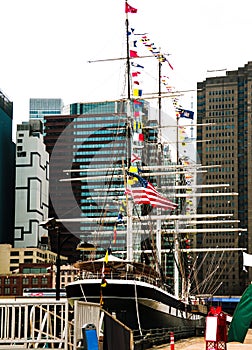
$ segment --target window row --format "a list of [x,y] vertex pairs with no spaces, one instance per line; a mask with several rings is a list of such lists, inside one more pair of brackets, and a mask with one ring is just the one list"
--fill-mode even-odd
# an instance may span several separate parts
[[[39,279],[40,278],[34,277],[30,279],[26,277],[23,277],[22,280],[22,284],[25,285],[29,285],[31,282],[34,285],[40,284],[39,283],[40,280],[41,284],[46,284],[48,283],[48,279],[47,277],[43,277]],[[2,278],[0,276],[0,284],[3,285],[17,284],[17,278],[10,278],[6,277]]]
[[214,116],[222,116],[235,115],[235,111],[233,110],[224,110],[226,111],[220,110],[216,110],[218,111],[208,112],[208,115],[209,117]]
[[[125,131],[126,129],[127,128],[123,125],[124,126],[120,126],[113,124],[107,125],[109,124],[97,124],[93,123],[95,124],[89,124],[81,125],[78,127],[85,130],[78,131],[74,131],[73,134],[76,135],[84,135],[89,134],[93,131],[94,132],[106,131],[110,133],[118,133],[118,131]],[[88,129],[90,130],[87,130]]]
[[[227,154],[219,153],[210,153],[205,155],[207,159],[208,158],[225,158],[227,157]],[[234,153],[230,153],[228,156],[234,158]],[[232,163],[234,163],[233,160]]]
[[214,109],[234,109],[234,104],[216,104],[214,105],[208,105],[208,108],[209,110]]
[[234,146],[218,146],[214,147],[206,147],[205,151],[208,152],[212,152],[225,151],[234,150]]
[[216,175],[206,175],[206,178],[210,180],[211,179],[228,179],[235,178],[235,174],[220,174]]
[[208,133],[207,132],[206,137],[213,137],[215,138],[219,137],[223,137],[227,136],[228,137],[233,136],[236,134],[233,132],[217,132],[215,133]]
[[[118,156],[120,150],[122,155],[126,152],[121,151],[123,150],[114,149],[114,153],[112,155],[111,150],[95,150],[95,156],[97,157],[99,155],[106,155],[110,157],[111,157],[115,154]],[[94,155],[94,150],[90,150],[92,151],[80,152],[76,152],[76,156],[81,155],[90,155],[90,157],[93,157]],[[83,162],[83,158],[77,159],[79,158],[75,158],[74,157],[73,162]]]
[[226,89],[228,90],[223,90],[209,91],[209,96],[220,95],[234,94],[235,90],[234,92],[234,89]]
[[209,169],[208,170],[209,173],[216,172],[231,172],[235,171],[235,168],[233,167],[226,167],[218,168],[214,167]]
[[223,123],[234,123],[235,119],[233,118],[221,118],[221,121],[219,118],[215,119],[211,119],[213,118],[209,119],[206,119],[206,123],[216,123],[216,125],[210,125],[209,128],[212,129],[210,128],[217,129],[224,128],[228,127]]
[[227,97],[221,97],[209,98],[209,100],[207,100],[211,103],[212,102],[222,102],[226,101],[224,102],[230,101],[234,101],[234,96],[229,96]]
[[[101,148],[111,148],[116,146],[117,147],[125,147],[125,142],[117,142],[120,140],[116,139],[118,140],[113,139],[114,141],[114,142],[103,144],[91,143],[93,144],[87,144],[86,142],[83,144],[78,146],[74,145],[74,149],[80,149],[84,148],[84,149],[88,148],[92,148],[93,149],[98,147]],[[107,138],[94,138],[95,141],[100,141],[104,139],[105,141],[109,141],[108,140]],[[90,141],[90,138],[86,139],[86,140]]]

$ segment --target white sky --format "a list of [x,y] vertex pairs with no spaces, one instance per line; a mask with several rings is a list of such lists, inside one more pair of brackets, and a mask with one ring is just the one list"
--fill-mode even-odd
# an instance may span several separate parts
[[[87,63],[88,60],[119,57],[125,56],[125,23],[124,0],[0,0],[0,25],[1,41],[0,68],[0,89],[14,104],[14,125],[28,119],[29,98],[63,98],[64,104],[119,98],[124,92],[122,86],[123,67],[121,62]],[[252,24],[252,0],[235,1],[231,0],[175,0],[129,0],[129,4],[138,9],[137,14],[130,14],[129,19],[136,32],[147,32],[149,37],[163,53],[170,53],[169,59],[174,68],[173,72],[168,69],[164,73],[170,77],[171,84],[178,90],[195,89],[198,81],[202,81],[211,74],[206,71],[222,69],[235,70],[252,60],[252,46],[251,42]],[[157,89],[157,62],[154,58],[139,62],[145,66],[144,75],[154,84],[142,89],[144,93]],[[220,73],[210,73],[215,75]]]

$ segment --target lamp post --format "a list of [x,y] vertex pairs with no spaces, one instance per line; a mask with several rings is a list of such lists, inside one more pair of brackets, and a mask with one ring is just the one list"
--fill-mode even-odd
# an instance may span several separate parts
[[57,239],[57,249],[56,268],[56,300],[60,300],[60,269],[61,265],[60,252],[60,228],[55,218],[48,218],[47,220],[40,223],[40,226],[44,227],[42,228],[49,230],[47,231],[52,230],[56,231]]
[[60,252],[60,229],[58,224],[57,226],[55,226],[57,238],[57,250],[56,267],[56,300],[60,300],[60,271],[61,267]]

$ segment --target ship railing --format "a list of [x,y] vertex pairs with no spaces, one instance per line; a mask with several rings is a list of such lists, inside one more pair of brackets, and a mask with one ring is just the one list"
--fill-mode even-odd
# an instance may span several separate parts
[[102,279],[105,275],[105,279],[114,279],[131,280],[135,280],[148,283],[155,286],[160,287],[160,288],[169,292],[169,286],[167,285],[163,285],[160,280],[161,279],[156,279],[147,275],[137,274],[131,273],[133,272],[117,272],[111,271],[103,274],[100,272],[93,273],[89,272],[83,272],[81,277],[84,279]]

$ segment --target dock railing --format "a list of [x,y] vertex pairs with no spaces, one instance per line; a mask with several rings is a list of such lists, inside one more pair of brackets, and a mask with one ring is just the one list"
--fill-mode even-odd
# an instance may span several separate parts
[[16,347],[20,349],[51,348],[59,348],[67,350],[76,350],[77,343],[78,339],[82,337],[81,332],[82,326],[86,323],[94,323],[97,328],[99,327],[100,309],[100,304],[87,303],[78,301],[74,302],[73,310],[70,310],[70,306],[67,299],[63,298],[59,301],[49,298],[9,298],[5,299],[0,299],[0,349],[5,348],[7,349]]

